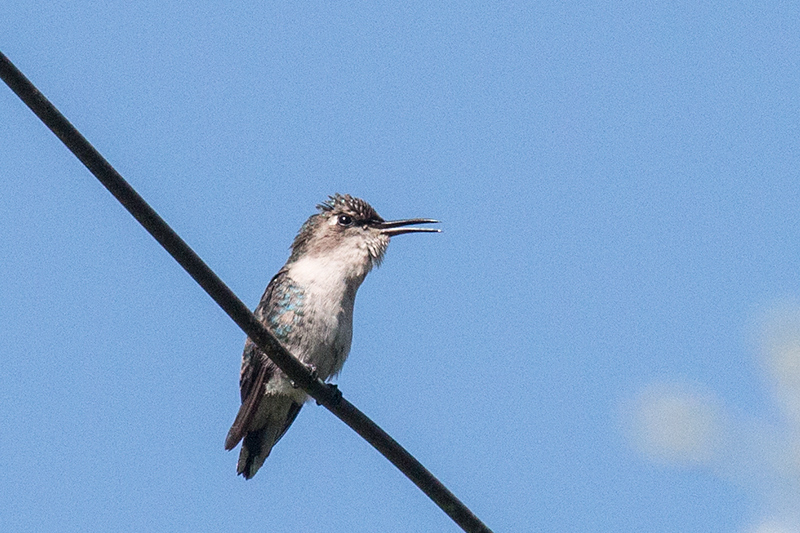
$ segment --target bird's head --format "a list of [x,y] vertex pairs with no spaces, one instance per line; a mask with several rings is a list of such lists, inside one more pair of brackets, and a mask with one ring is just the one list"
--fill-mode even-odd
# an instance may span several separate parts
[[386,221],[364,200],[347,195],[341,195],[337,193],[318,206],[319,212],[311,216],[302,226],[292,245],[292,252],[289,262],[295,262],[303,257],[328,258],[332,261],[350,264],[364,275],[374,266],[380,265],[392,236],[410,233],[437,232],[441,230],[430,228],[411,227],[419,224],[436,223],[436,220],[419,218],[391,221]]

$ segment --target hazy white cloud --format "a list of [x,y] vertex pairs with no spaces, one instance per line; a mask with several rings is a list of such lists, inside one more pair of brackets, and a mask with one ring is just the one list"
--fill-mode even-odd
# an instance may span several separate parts
[[777,403],[786,415],[788,424],[796,430],[800,429],[800,306],[789,304],[780,304],[767,311],[759,322],[758,334],[760,357],[770,379]]
[[754,528],[750,530],[753,533],[800,533],[798,528],[780,520],[768,520],[759,524]]
[[654,384],[641,393],[629,411],[629,435],[637,449],[653,460],[660,462],[691,463],[708,463],[720,446],[722,419],[716,400],[708,394],[704,394],[685,385]]
[[765,372],[766,382],[784,418],[776,423],[731,414],[720,400],[700,387],[683,384],[652,384],[642,391],[626,410],[626,426],[631,443],[636,449],[655,462],[706,468],[735,483],[752,495],[754,508],[761,509],[762,518],[756,524],[743,530],[749,533],[800,533],[800,305],[783,304],[772,307],[756,321],[757,352]]

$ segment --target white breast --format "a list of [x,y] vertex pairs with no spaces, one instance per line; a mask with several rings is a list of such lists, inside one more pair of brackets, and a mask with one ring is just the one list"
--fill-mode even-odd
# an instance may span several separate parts
[[304,330],[309,333],[300,343],[298,356],[316,367],[319,377],[324,379],[339,372],[350,350],[352,335],[353,308],[356,292],[365,274],[354,278],[348,270],[346,262],[318,256],[300,259],[289,267],[288,275],[304,292]]

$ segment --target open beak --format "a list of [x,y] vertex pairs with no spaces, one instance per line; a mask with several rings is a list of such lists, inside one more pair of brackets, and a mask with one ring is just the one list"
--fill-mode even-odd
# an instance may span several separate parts
[[376,224],[376,227],[380,230],[383,235],[394,236],[407,233],[440,232],[442,230],[431,228],[417,228],[407,227],[412,225],[438,223],[440,222],[436,220],[430,219],[416,218],[418,219],[411,219],[392,221],[387,221]]

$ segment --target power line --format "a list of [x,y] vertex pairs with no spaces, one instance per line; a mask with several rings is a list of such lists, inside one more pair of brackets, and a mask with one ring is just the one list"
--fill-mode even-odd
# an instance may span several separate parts
[[416,459],[376,424],[342,396],[337,387],[325,383],[311,374],[304,365],[288,352],[256,318],[251,311],[132,187],[4,54],[0,51],[0,77],[12,90],[68,148],[133,216],[168,252],[232,319],[260,349],[269,356],[288,377],[367,441],[399,469],[466,532],[492,532],[469,509]]

